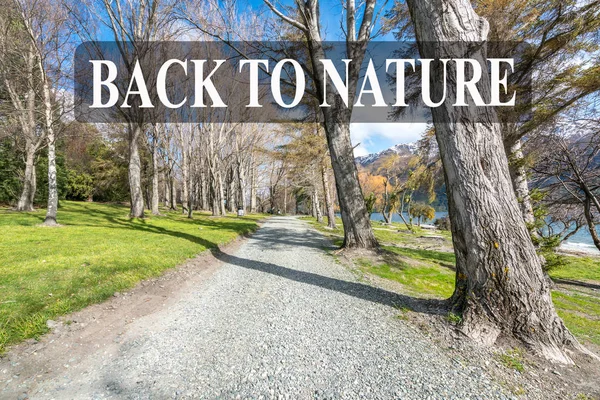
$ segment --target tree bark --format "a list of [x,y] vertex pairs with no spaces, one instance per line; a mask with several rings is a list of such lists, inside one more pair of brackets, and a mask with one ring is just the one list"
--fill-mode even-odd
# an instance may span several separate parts
[[245,212],[247,207],[246,196],[246,174],[244,166],[242,162],[238,160],[237,167],[237,179],[238,185],[237,189],[238,195],[238,204]]
[[37,150],[31,145],[26,147],[25,170],[23,184],[23,188],[17,204],[16,211],[33,211],[34,209],[33,205],[36,189],[36,176],[35,157]]
[[40,76],[42,83],[42,94],[44,110],[44,120],[48,147],[47,151],[48,165],[48,189],[47,210],[44,222],[45,226],[54,226],[58,225],[57,220],[58,196],[55,141],[55,137],[51,94],[50,89],[50,85],[40,54],[38,57],[38,67]]
[[251,178],[250,199],[250,212],[252,213],[256,213],[257,211],[257,204],[256,200],[257,196],[257,183],[256,174],[257,176],[256,168],[253,164],[252,166],[251,173]]
[[[352,63],[349,70],[348,85],[348,108],[344,105],[339,95],[335,94],[332,87],[326,83],[323,65],[319,60],[326,58],[322,45],[319,27],[309,20],[308,16],[304,21],[309,29],[308,36],[308,45],[318,93],[321,100],[325,99],[330,106],[321,108],[331,161],[335,179],[338,198],[344,230],[344,237],[343,248],[376,248],[378,244],[373,232],[358,177],[358,172],[354,161],[353,148],[350,137],[350,123],[354,99],[361,65],[364,58],[364,52],[367,42],[353,42],[356,37],[351,37],[351,42],[347,43],[347,49],[353,49]],[[370,2],[367,8],[374,7]]]
[[159,179],[158,156],[158,151],[157,144],[153,142],[152,145],[152,192],[151,207],[151,211],[153,215],[160,215],[159,206]]
[[389,224],[391,221],[391,214],[392,216],[391,208],[389,203],[388,182],[387,178],[384,182],[384,202],[382,210],[382,215],[386,224]]
[[170,203],[171,198],[171,194],[170,189],[171,189],[170,178],[170,174],[165,173],[163,176],[164,180],[165,195],[164,200],[164,206],[169,209],[171,208]]
[[30,44],[26,57],[26,70],[22,72],[27,76],[27,88],[23,90],[24,94],[19,92],[20,86],[12,81],[6,73],[2,74],[4,86],[9,95],[11,102],[17,113],[17,118],[23,135],[25,139],[25,169],[23,183],[23,187],[16,208],[17,211],[33,211],[37,182],[35,160],[36,154],[40,147],[44,139],[43,135],[38,136],[36,126],[36,105],[35,78],[34,67],[36,64],[36,57],[34,53],[34,46]]
[[224,192],[224,187],[223,182],[222,175],[219,171],[217,174],[218,200],[218,204],[220,212],[220,215],[226,215],[227,213],[224,200],[225,199]]
[[200,172],[200,186],[201,194],[200,192],[201,200],[201,209],[203,210],[207,210],[209,209],[208,200],[208,185],[206,177],[206,173],[203,168]]
[[174,176],[171,176],[170,183],[170,193],[171,197],[170,208],[171,210],[176,211],[177,209],[177,194],[176,181]]
[[[441,106],[431,109],[445,174],[457,269],[455,291],[451,299],[454,310],[462,314],[461,330],[469,337],[484,344],[491,344],[502,334],[519,340],[540,355],[564,363],[573,363],[563,347],[567,344],[581,348],[555,312],[548,284],[523,219],[521,211],[512,187],[507,159],[495,111],[490,108],[454,107],[447,102]],[[477,16],[468,0],[431,0],[427,1],[407,0],[414,25],[421,57],[437,59],[446,58],[475,58],[483,66],[483,76],[478,87],[485,99],[489,93],[489,84],[484,51],[477,47],[469,54],[448,42],[484,42],[489,28],[486,20]],[[432,73],[433,98],[441,99],[444,88],[443,73]],[[451,84],[446,87],[449,98],[454,98],[456,88]],[[448,76],[455,76],[455,66],[450,62]]]
[[[358,178],[358,174],[353,155],[353,150],[351,145],[349,123],[338,122],[331,116],[325,119],[325,124],[329,148],[331,156],[342,220],[344,228],[343,248],[375,248],[378,244],[373,233],[368,213],[365,206],[363,193]],[[325,109],[324,114],[334,113],[330,110]]]
[[323,216],[320,205],[319,197],[316,188],[314,188],[313,193],[313,200],[315,208],[316,217],[318,222],[321,223],[323,222]]
[[128,124],[129,134],[129,164],[128,173],[131,205],[130,210],[130,218],[144,218],[144,205],[142,188],[141,183],[141,162],[139,152],[139,139],[142,133],[142,126],[134,122]]
[[517,197],[524,220],[531,234],[535,236],[536,232],[534,227],[535,219],[528,185],[527,170],[523,164],[524,160],[524,156],[522,150],[522,143],[518,139],[510,149],[508,149],[510,161],[509,166],[513,188]]
[[323,187],[327,214],[328,224],[328,228],[332,229],[336,229],[335,214],[333,202],[330,190],[330,188],[328,172],[325,166],[321,162],[321,171]]
[[589,196],[586,196],[584,200],[584,214],[588,227],[589,232],[592,238],[594,244],[600,251],[600,238],[597,231],[595,222],[594,222],[591,210],[592,200]]
[[184,214],[188,212],[189,184],[189,161],[187,143],[186,141],[182,140],[182,162],[181,166],[182,172],[182,207],[182,213]]

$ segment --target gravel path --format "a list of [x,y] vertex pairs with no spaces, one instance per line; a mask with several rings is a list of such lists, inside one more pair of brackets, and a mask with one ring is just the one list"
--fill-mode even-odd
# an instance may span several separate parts
[[210,278],[170,306],[138,320],[122,336],[116,352],[90,351],[88,356],[78,360],[58,378],[36,383],[29,398],[84,399],[263,398],[460,399],[505,399],[504,391],[477,367],[465,366],[452,359],[415,329],[395,316],[399,313],[389,304],[394,295],[357,282],[354,275],[322,250],[331,244],[302,221],[287,217],[274,217],[235,252],[218,256],[224,263]]

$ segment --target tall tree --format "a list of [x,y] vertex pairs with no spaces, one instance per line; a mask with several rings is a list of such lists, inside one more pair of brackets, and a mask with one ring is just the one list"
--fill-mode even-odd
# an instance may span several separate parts
[[58,195],[56,160],[56,140],[60,124],[60,116],[68,111],[65,106],[65,99],[59,99],[56,95],[56,91],[67,89],[63,85],[65,74],[65,66],[72,53],[72,49],[69,32],[66,28],[67,14],[61,2],[55,1],[40,2],[36,0],[14,0],[14,6],[18,11],[25,29],[30,45],[33,50],[36,63],[35,68],[41,88],[37,95],[41,98],[43,127],[47,144],[48,174],[48,195],[47,210],[44,225],[51,226],[57,225]]
[[376,0],[367,0],[362,7],[357,8],[354,0],[344,0],[346,15],[345,31],[346,35],[346,58],[352,60],[348,69],[348,101],[346,106],[340,96],[336,94],[326,78],[324,67],[320,60],[326,59],[326,51],[324,47],[320,19],[320,0],[309,0],[305,2],[295,1],[298,19],[294,19],[278,9],[269,0],[264,0],[268,7],[282,20],[302,32],[307,42],[314,83],[316,87],[320,104],[325,101],[331,106],[321,108],[337,190],[338,198],[344,229],[344,240],[343,247],[373,248],[377,246],[377,241],[374,236],[358,178],[357,168],[354,162],[353,149],[350,137],[350,123],[360,70],[368,43],[371,38],[374,20]]
[[[111,33],[130,76],[132,75],[134,66],[136,61],[148,60],[152,53],[153,41],[163,39],[173,38],[177,36],[173,29],[171,12],[173,7],[173,0],[89,0],[95,5],[91,8],[97,20]],[[130,216],[136,218],[144,218],[144,204],[142,186],[142,168],[139,145],[147,127],[147,120],[143,109],[139,110],[136,106],[138,99],[134,99],[131,111],[122,116],[128,126],[129,158],[129,180],[131,205],[130,210]]]
[[[448,102],[431,110],[445,175],[457,268],[455,291],[451,299],[454,310],[462,314],[461,330],[468,336],[482,343],[491,344],[501,335],[516,338],[536,352],[550,359],[566,363],[572,363],[565,347],[582,348],[557,315],[552,302],[549,285],[543,274],[541,266],[523,219],[514,191],[506,189],[512,186],[501,130],[494,110],[488,107],[454,107]],[[489,91],[485,49],[478,45],[466,52],[466,43],[483,42],[487,39],[489,24],[476,14],[468,0],[407,0],[421,57],[435,59],[472,58],[479,62],[484,71],[479,89],[485,98]],[[452,99],[456,93],[456,87],[445,83],[440,72],[432,74],[433,98],[441,98],[444,89]],[[456,75],[456,65],[448,65],[448,75]]]
[[36,157],[38,152],[44,145],[46,130],[40,129],[37,112],[38,104],[36,100],[40,87],[36,72],[37,65],[35,48],[29,39],[27,31],[21,17],[12,0],[2,0],[7,3],[0,10],[0,76],[4,89],[10,100],[10,107],[5,112],[17,120],[20,130],[20,137],[24,143],[24,160],[25,168],[21,193],[18,200],[16,210],[21,211],[33,211],[33,205],[36,189]]

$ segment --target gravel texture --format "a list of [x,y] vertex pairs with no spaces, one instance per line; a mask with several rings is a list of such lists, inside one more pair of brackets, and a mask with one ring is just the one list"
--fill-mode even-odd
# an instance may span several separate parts
[[120,337],[116,352],[91,351],[86,357],[78,359],[57,378],[37,383],[28,394],[30,399],[179,399],[190,398],[391,399],[505,399],[510,397],[478,367],[460,363],[400,318],[389,300],[393,294],[357,281],[355,276],[325,251],[332,244],[304,222],[290,217],[274,217],[232,254],[221,253],[217,257],[224,263],[213,275],[173,304],[135,322]]

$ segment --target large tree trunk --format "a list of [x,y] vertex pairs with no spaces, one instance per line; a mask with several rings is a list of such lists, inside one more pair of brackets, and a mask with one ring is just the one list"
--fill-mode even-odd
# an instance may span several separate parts
[[[462,314],[461,330],[469,337],[482,343],[491,344],[502,334],[519,340],[537,353],[550,359],[566,363],[572,362],[564,348],[565,344],[580,347],[556,313],[551,299],[549,287],[523,219],[521,211],[512,187],[507,159],[495,111],[489,108],[454,107],[448,102],[431,110],[445,174],[456,261],[456,288],[451,300],[454,310]],[[473,58],[478,60],[483,68],[482,84],[478,85],[481,92],[490,91],[484,51],[476,49],[470,54],[448,42],[480,42],[487,38],[488,22],[477,16],[468,0],[431,0],[427,1],[407,0],[414,24],[421,57],[437,59],[446,58]],[[434,70],[432,74],[433,98],[441,99],[444,87],[443,74]],[[456,88],[450,83],[446,88],[449,98],[455,98]],[[455,65],[449,62],[449,76],[455,76]]]
[[25,168],[23,183],[23,188],[17,204],[16,211],[33,211],[34,209],[33,205],[36,189],[36,176],[35,157],[37,149],[35,149],[32,145],[28,145],[26,149]]
[[51,96],[49,82],[40,56],[38,59],[38,65],[41,81],[42,79],[42,88],[44,111],[45,127],[48,146],[48,191],[47,210],[45,218],[44,225],[49,226],[57,226],[58,193],[57,180],[56,160],[55,141],[55,133],[53,123],[53,114]]
[[158,156],[158,149],[156,143],[152,143],[152,192],[151,207],[151,211],[153,215],[160,215],[159,206],[159,179]]
[[142,126],[135,123],[129,123],[129,175],[130,201],[131,201],[130,214],[130,218],[144,218],[144,205],[142,188],[141,183],[141,162],[139,152],[139,139],[142,133]]
[[325,166],[321,162],[321,173],[324,193],[326,209],[327,213],[328,224],[328,228],[332,229],[336,229],[335,214],[334,207],[330,189],[329,179],[328,172]]
[[[348,79],[348,108],[344,105],[340,96],[336,93],[326,80],[323,65],[319,60],[326,58],[320,39],[319,26],[305,18],[310,30],[308,46],[320,100],[325,99],[330,106],[321,108],[331,161],[334,173],[338,198],[344,230],[344,241],[342,247],[347,248],[376,248],[378,244],[373,232],[360,185],[356,166],[354,161],[353,148],[350,136],[350,123],[352,110],[360,69],[365,53],[360,51],[353,56]],[[367,43],[348,43],[347,49],[365,49]]]
[[36,64],[36,58],[34,52],[34,47],[30,46],[26,56],[26,74],[28,83],[28,87],[26,93],[19,93],[14,86],[8,77],[4,75],[4,85],[8,93],[14,108],[18,111],[18,119],[22,133],[25,139],[25,170],[23,182],[23,187],[16,208],[17,211],[33,211],[37,182],[35,159],[37,153],[44,138],[36,135],[37,131],[36,124],[36,100],[34,67]]
[[[378,246],[377,241],[373,233],[363,194],[358,178],[358,174],[354,159],[350,135],[349,123],[336,122],[334,117],[330,116],[325,118],[325,124],[329,147],[335,179],[344,231],[344,239],[343,248],[373,248]],[[328,115],[334,112],[326,108],[323,114]]]

